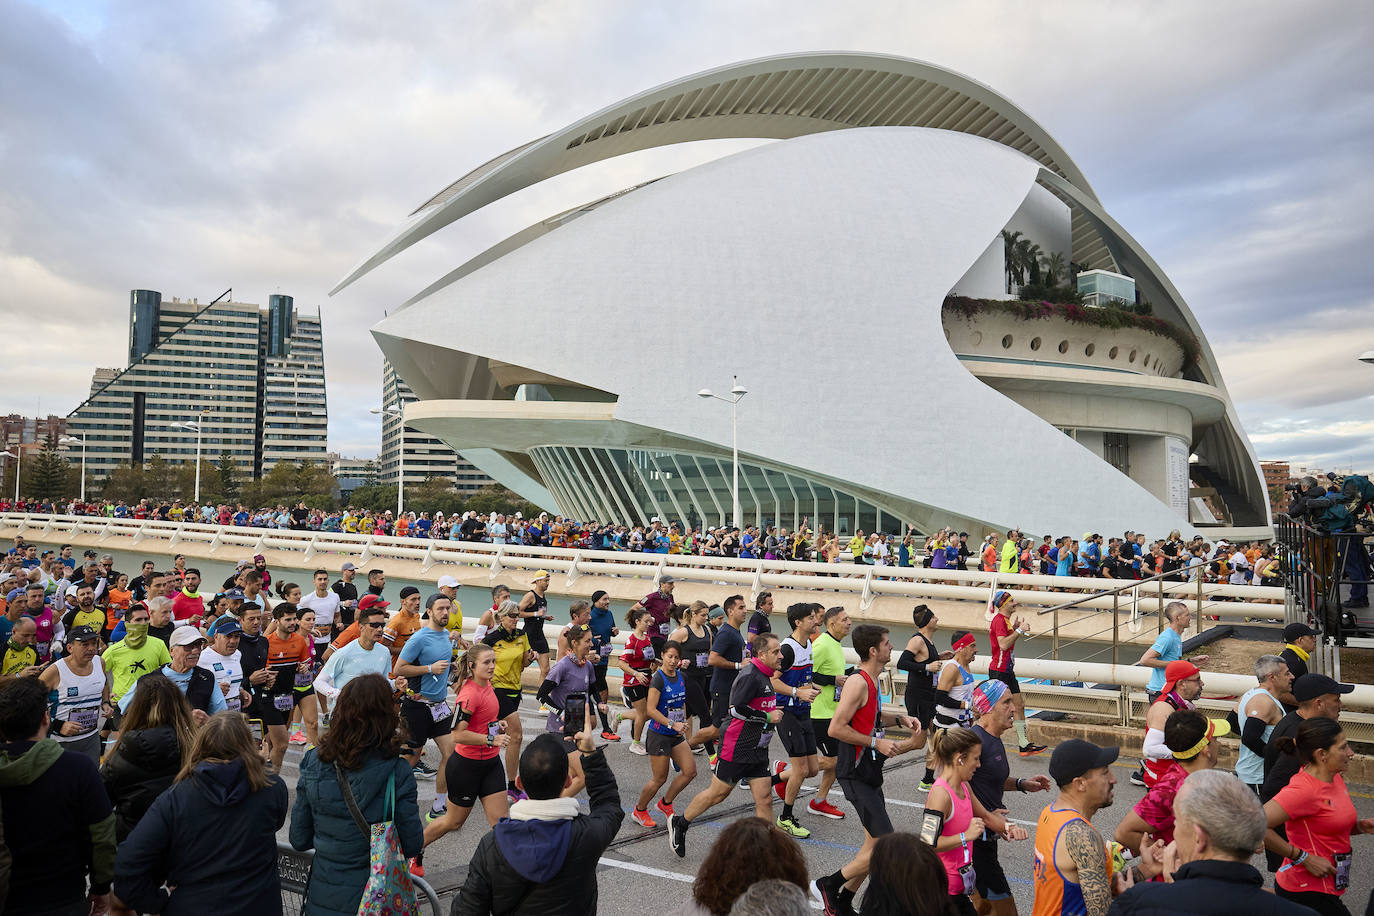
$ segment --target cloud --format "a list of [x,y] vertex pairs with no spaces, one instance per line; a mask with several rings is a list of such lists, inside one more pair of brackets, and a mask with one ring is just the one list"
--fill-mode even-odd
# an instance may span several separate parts
[[[487,159],[645,88],[706,68],[783,51],[854,49],[904,54],[958,70],[1003,92],[1043,124],[1080,163],[1104,204],[1154,255],[1189,300],[1211,341],[1243,420],[1254,430],[1281,417],[1330,426],[1331,455],[1356,435],[1339,425],[1372,386],[1345,352],[1374,347],[1358,335],[1374,318],[1373,183],[1366,170],[1374,133],[1374,96],[1366,59],[1374,23],[1340,3],[1003,4],[815,3],[518,2],[439,5],[395,0],[384,8],[351,0],[322,7],[256,0],[190,6],[147,2],[16,2],[0,5],[0,249],[0,316],[24,332],[23,358],[0,363],[0,412],[69,411],[86,396],[93,367],[123,364],[130,287],[207,300],[232,285],[237,300],[261,302],[278,290],[323,313],[332,447],[350,454],[377,451],[381,358],[367,330],[382,314],[465,259],[538,219],[613,191],[751,145],[726,141],[658,150],[581,169],[492,205],[414,247],[331,300],[325,292],[428,196]],[[1256,439],[1267,450],[1300,447],[1298,438]]]

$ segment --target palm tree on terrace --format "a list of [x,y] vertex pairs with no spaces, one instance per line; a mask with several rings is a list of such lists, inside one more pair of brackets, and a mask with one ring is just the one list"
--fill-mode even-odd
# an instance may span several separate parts
[[1004,243],[1004,269],[1007,284],[1006,292],[1011,293],[1014,282],[1022,282],[1015,279],[1019,276],[1024,276],[1018,270],[1019,261],[1018,244],[1021,240],[1021,231],[1010,231],[1003,229],[1001,233]]
[[1040,263],[1042,277],[1046,286],[1058,286],[1065,273],[1067,265],[1062,252],[1055,252],[1046,257],[1041,258]]

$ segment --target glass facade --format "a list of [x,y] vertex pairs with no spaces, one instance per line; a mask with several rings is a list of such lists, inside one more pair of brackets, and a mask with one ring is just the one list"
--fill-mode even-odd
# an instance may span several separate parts
[[[649,523],[653,518],[699,527],[732,523],[732,463],[729,457],[631,449],[557,446],[531,448],[529,454],[546,487],[558,502],[558,510],[579,520]],[[848,535],[858,530],[896,533],[918,527],[887,507],[876,505],[828,484],[785,471],[748,462],[740,462],[739,493],[742,525],[776,525],[793,531],[801,525]]]
[[1081,271],[1077,276],[1077,291],[1084,295],[1086,304],[1099,306],[1112,302],[1136,304],[1136,286],[1133,278],[1104,270]]
[[161,292],[146,290],[131,290],[130,295],[130,314],[129,363],[134,362],[148,353],[157,345]]

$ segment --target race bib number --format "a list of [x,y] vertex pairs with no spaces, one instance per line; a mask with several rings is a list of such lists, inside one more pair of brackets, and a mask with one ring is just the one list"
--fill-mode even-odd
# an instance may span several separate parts
[[437,722],[450,715],[451,711],[446,702],[432,706],[430,709],[432,719]]
[[976,872],[973,865],[970,863],[964,865],[959,868],[958,873],[963,883],[963,894],[970,895],[974,893],[976,885]]
[[668,636],[671,631],[671,622],[665,622],[659,625],[659,631],[661,635]]
[[697,653],[695,657],[695,666],[702,668],[708,667],[709,663],[709,652],[705,653]]
[[277,711],[288,712],[293,708],[294,700],[290,694],[284,694],[273,696],[273,706]]
[[686,716],[684,708],[670,708],[667,712],[667,717],[671,723],[681,723],[686,721]]
[[488,723],[487,731],[488,738],[493,741],[497,738],[500,733],[500,721],[493,721]]
[[50,642],[43,641],[41,642],[35,642],[35,648],[40,660],[47,658],[49,654]]
[[833,692],[833,697],[836,702],[840,701],[842,688],[840,684],[837,683],[834,687]]
[[642,649],[642,657],[646,660],[652,660],[656,656],[652,646],[647,646]]
[[313,682],[312,671],[308,669],[305,671],[297,671],[294,682],[296,687],[309,687]]
[[601,658],[606,659],[612,654],[613,648],[611,644],[607,643],[600,646],[598,651]]
[[98,723],[99,707],[89,707],[71,710],[68,716],[68,721],[75,723],[80,727],[83,733],[93,730]]
[[227,710],[230,711],[237,712],[241,710],[241,698],[236,691],[231,696],[227,696],[225,700]]
[[1338,853],[1333,856],[1333,863],[1335,867],[1334,878],[1334,888],[1338,891],[1343,891],[1349,888],[1350,875],[1353,858],[1353,853]]

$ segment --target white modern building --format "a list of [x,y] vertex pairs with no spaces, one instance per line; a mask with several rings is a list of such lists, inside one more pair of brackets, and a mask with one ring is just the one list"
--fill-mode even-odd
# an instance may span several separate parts
[[[750,391],[738,405],[739,498],[745,523],[820,524],[839,531],[955,526],[1058,534],[1133,529],[1157,534],[1209,524],[1264,534],[1270,519],[1264,483],[1213,356],[1187,303],[1149,254],[1107,213],[1077,164],[1031,116],[985,85],[927,63],[874,54],[816,53],[766,58],[722,67],[643,92],[491,160],[436,194],[339,284],[340,289],[416,242],[492,202],[586,164],[674,143],[731,137],[775,140],[552,216],[499,243],[431,284],[372,328],[385,357],[420,399],[405,408],[406,424],[451,444],[478,468],[540,505],[581,519],[728,521],[732,513],[731,407],[697,391],[726,392],[734,375]],[[1045,260],[1128,278],[1152,318],[1095,308],[1016,304],[1016,239],[1028,240]],[[1202,497],[1226,509],[1217,519]]]
[[157,290],[132,290],[130,296],[129,363],[123,370],[95,369],[90,396],[67,417],[67,433],[84,441],[90,480],[102,481],[120,464],[144,464],[156,455],[173,464],[195,462],[198,425],[201,458],[213,462],[228,453],[245,475],[260,476],[280,462],[324,461],[327,451],[327,419],[320,317],[299,314],[290,296],[270,295],[268,306],[223,300],[207,303],[176,298],[165,300]]
[[377,461],[377,482],[394,486],[398,477],[404,471],[405,485],[410,486],[434,477],[450,481],[457,491],[465,496],[493,483],[492,479],[458,454],[453,447],[436,437],[404,425],[400,414],[395,412],[418,400],[410,388],[399,376],[389,361],[384,361],[382,397],[383,406],[381,451]]

